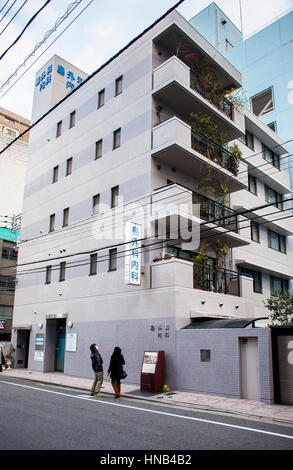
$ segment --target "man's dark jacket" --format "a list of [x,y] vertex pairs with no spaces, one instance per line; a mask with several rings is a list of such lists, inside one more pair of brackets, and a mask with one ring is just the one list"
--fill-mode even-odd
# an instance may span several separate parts
[[94,371],[94,372],[98,372],[103,371],[103,365],[102,367],[103,362],[102,358],[99,352],[97,351],[95,351],[91,353],[92,367]]

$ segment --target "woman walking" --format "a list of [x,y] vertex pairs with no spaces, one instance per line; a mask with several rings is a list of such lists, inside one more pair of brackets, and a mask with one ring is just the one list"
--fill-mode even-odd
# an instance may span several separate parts
[[121,352],[121,348],[117,346],[114,350],[112,354],[110,363],[108,371],[108,377],[110,373],[111,373],[110,377],[113,388],[115,392],[115,398],[120,398],[121,383],[120,382],[122,369],[124,364],[125,364],[124,358]]

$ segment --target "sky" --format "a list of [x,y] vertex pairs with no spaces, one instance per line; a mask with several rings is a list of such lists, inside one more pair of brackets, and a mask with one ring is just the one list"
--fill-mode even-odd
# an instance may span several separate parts
[[[176,0],[82,0],[67,18],[36,52],[34,56],[26,61],[26,66],[22,66],[24,61],[66,12],[77,3],[73,0],[52,0],[25,32],[21,38],[0,62],[0,87],[5,84],[10,76],[18,69],[17,75],[11,78],[8,85],[3,86],[0,96],[0,106],[30,119],[36,73],[55,53],[85,72],[90,74],[169,9],[176,4]],[[226,15],[241,29],[239,1],[241,1],[244,38],[270,23],[293,7],[293,0],[217,0],[216,2]],[[6,15],[7,9],[13,4],[12,0],[3,8],[7,0],[0,0],[0,31],[0,55],[10,46],[36,11],[44,4],[46,0],[28,0],[12,22],[8,25],[9,21],[25,1],[18,0]],[[188,20],[213,2],[209,0],[185,0],[177,10]],[[68,29],[48,48],[48,47],[68,25]]]

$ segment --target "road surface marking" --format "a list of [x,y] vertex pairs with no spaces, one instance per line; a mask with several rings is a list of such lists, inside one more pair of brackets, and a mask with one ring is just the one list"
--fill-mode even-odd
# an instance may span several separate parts
[[97,403],[107,405],[114,406],[146,412],[168,416],[200,422],[238,429],[263,434],[289,439],[293,440],[293,435],[288,435],[267,431],[247,427],[224,423],[219,422],[210,420],[177,414],[154,410],[116,403],[107,402],[102,400],[97,399],[93,399],[93,397],[87,396],[77,396],[73,395],[45,389],[6,381],[0,380],[0,382],[5,384],[39,391],[72,398],[89,401],[92,403]]

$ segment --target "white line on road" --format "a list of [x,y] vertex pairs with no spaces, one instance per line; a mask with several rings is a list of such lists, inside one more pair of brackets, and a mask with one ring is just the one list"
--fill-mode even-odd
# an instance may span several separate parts
[[92,403],[96,403],[130,409],[140,411],[163,415],[184,419],[227,427],[234,428],[241,430],[259,433],[293,440],[293,435],[287,435],[253,428],[241,426],[219,422],[210,420],[177,414],[154,410],[116,403],[107,402],[90,397],[85,397],[81,395],[78,396],[45,389],[6,381],[0,380],[0,382],[5,384],[39,391],[72,398],[89,401]]

